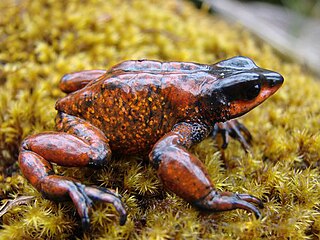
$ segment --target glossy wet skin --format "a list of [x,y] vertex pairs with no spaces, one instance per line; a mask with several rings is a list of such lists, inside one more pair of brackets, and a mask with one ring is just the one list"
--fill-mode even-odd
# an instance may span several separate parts
[[[281,74],[257,67],[250,58],[236,57],[212,65],[184,62],[163,62],[143,60],[122,62],[107,71],[101,70],[84,71],[66,75],[61,79],[60,88],[69,95],[57,102],[56,107],[58,111],[56,119],[57,132],[48,132],[31,136],[23,141],[19,158],[20,168],[25,177],[46,197],[59,200],[69,198],[73,201],[85,227],[89,227],[89,212],[92,200],[99,200],[112,203],[120,214],[120,224],[124,224],[127,216],[125,208],[118,196],[108,189],[85,186],[74,179],[56,175],[52,168],[51,162],[64,166],[84,167],[88,166],[101,167],[108,165],[112,154],[136,154],[149,155],[150,160],[163,184],[166,188],[199,208],[212,211],[222,211],[240,208],[251,211],[259,218],[261,214],[255,205],[262,206],[262,201],[250,195],[216,191],[202,162],[193,155],[189,153],[187,149],[206,138],[212,131],[216,133],[223,126],[222,122],[243,115],[272,95],[284,83]],[[250,135],[246,128],[234,120],[227,123],[229,135],[236,135],[242,144],[246,146],[243,134]]]
[[118,152],[122,154],[147,153],[158,139],[171,130],[174,125],[180,122],[195,122],[208,125],[210,128],[216,122],[224,121],[242,115],[259,104],[275,92],[283,81],[279,74],[259,68],[250,60],[244,58],[239,58],[225,61],[213,66],[192,63],[170,62],[163,63],[155,61],[127,61],[114,67],[89,86],[70,94],[56,103],[56,110],[87,120],[105,133],[113,152]]

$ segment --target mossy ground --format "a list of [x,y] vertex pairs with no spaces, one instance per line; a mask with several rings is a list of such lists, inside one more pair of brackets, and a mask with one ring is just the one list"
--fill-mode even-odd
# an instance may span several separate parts
[[[229,25],[217,17],[208,15],[205,11],[197,10],[185,1],[152,1],[82,0],[62,1],[40,0],[36,1],[26,0],[17,1],[1,0],[0,5],[0,73],[0,195],[2,199],[12,199],[21,195],[36,195],[35,199],[25,205],[15,206],[1,218],[0,239],[55,239],[72,238],[95,239],[310,239],[320,239],[320,216],[319,212],[320,180],[319,168],[320,158],[320,90],[319,83],[301,67],[283,60],[267,45],[256,39],[239,27]],[[237,192],[246,192],[262,198],[265,204],[261,221],[243,210],[209,214],[200,213],[176,196],[165,192],[153,169],[138,158],[132,157],[112,160],[109,167],[96,171],[85,169],[55,167],[58,173],[76,177],[85,183],[100,185],[117,189],[122,194],[128,210],[129,218],[125,226],[119,227],[117,213],[108,204],[96,203],[91,217],[92,227],[90,232],[84,235],[80,231],[79,219],[71,203],[54,203],[45,199],[23,178],[18,170],[13,170],[12,176],[8,176],[8,166],[16,162],[20,142],[27,135],[54,129],[54,105],[57,98],[64,96],[57,88],[59,78],[65,73],[86,69],[105,69],[123,60],[140,58],[190,61],[210,63],[236,55],[245,55],[255,60],[258,65],[283,73],[286,83],[271,99],[245,116],[242,120],[255,136],[251,153],[246,154],[237,142],[232,141],[226,151],[219,151],[217,143],[208,139],[191,149],[206,165],[217,188]]]

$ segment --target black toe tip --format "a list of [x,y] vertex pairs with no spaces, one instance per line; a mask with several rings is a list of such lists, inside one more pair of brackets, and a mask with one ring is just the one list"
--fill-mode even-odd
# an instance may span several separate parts
[[120,226],[126,225],[125,224],[127,219],[127,215],[123,215],[121,216],[120,217]]
[[82,228],[84,231],[85,232],[90,230],[90,219],[88,218],[82,218]]

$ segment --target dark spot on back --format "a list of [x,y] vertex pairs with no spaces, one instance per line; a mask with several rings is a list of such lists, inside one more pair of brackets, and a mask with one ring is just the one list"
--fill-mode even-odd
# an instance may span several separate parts
[[87,107],[91,107],[92,105],[92,101],[88,99],[88,100],[85,101],[86,108]]

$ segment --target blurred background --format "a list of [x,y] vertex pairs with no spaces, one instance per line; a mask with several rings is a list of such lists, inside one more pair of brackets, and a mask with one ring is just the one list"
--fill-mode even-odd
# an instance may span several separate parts
[[259,0],[261,1],[253,0],[239,0],[242,2],[262,2],[275,4],[297,12],[308,17],[320,18],[320,0]]
[[255,0],[226,0],[222,1],[212,0],[194,0],[193,2],[199,7],[208,7],[210,11],[221,15],[229,21],[239,23],[247,28],[259,37],[268,42],[276,49],[285,56],[304,65],[308,69],[319,75],[320,75],[320,0],[263,0],[259,1]]

